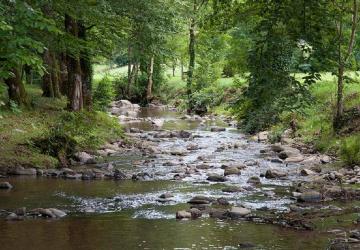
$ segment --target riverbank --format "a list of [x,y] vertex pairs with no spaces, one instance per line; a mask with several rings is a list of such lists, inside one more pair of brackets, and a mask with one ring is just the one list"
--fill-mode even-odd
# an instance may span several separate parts
[[41,98],[42,90],[38,87],[29,85],[27,90],[33,106],[26,108],[21,108],[14,105],[8,109],[4,108],[0,114],[0,169],[14,168],[19,167],[41,169],[55,168],[61,166],[65,167],[68,163],[69,158],[73,157],[76,152],[87,151],[92,151],[103,145],[107,142],[112,142],[119,140],[123,141],[123,131],[118,121],[101,112],[86,112],[72,113],[66,111],[66,99]]

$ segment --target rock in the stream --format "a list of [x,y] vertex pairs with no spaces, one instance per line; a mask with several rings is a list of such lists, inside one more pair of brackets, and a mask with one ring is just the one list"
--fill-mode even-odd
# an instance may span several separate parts
[[11,175],[36,175],[37,173],[36,169],[34,168],[26,168],[19,166],[18,167],[12,168],[9,169],[8,174]]
[[94,157],[89,154],[85,152],[79,152],[75,154],[75,159],[81,163],[82,164],[92,164],[97,162],[95,160]]
[[301,155],[296,155],[298,156],[293,156],[286,158],[284,162],[287,163],[298,163],[303,161],[304,159],[305,158]]
[[284,150],[279,153],[278,156],[280,159],[284,160],[291,157],[293,158],[298,157],[302,156],[301,155],[300,151],[298,149],[289,147],[284,147]]
[[229,186],[224,188],[223,187],[222,192],[231,193],[242,192],[245,190],[240,187],[234,186]]
[[176,214],[176,219],[190,219],[192,218],[192,214],[191,213],[184,210],[180,210],[182,211],[177,211]]
[[316,173],[311,170],[307,169],[302,169],[300,173],[303,177],[304,176],[315,175]]
[[211,127],[210,131],[211,129],[211,132],[219,132],[226,131],[226,128],[220,127]]
[[182,138],[184,139],[189,138],[192,136],[192,133],[187,131],[182,130],[177,133],[177,137]]
[[222,206],[226,206],[230,205],[229,201],[225,198],[221,197],[217,199],[216,202],[217,204]]
[[199,149],[198,145],[194,144],[191,144],[187,145],[187,150],[191,151],[198,150]]
[[38,211],[41,216],[51,218],[61,218],[67,215],[66,213],[58,209],[52,208],[45,209],[41,208],[39,208]]
[[159,197],[159,198],[164,199],[169,199],[175,196],[170,193],[163,193],[165,194],[161,194]]
[[224,182],[228,180],[223,176],[221,176],[217,174],[212,174],[208,176],[207,180],[213,182]]
[[0,182],[0,189],[11,189],[14,187],[8,182]]
[[272,144],[270,147],[272,151],[273,151],[277,153],[278,153],[285,150],[283,146],[280,144]]
[[202,170],[211,168],[211,166],[207,164],[200,164],[196,166],[196,169],[198,169]]
[[210,213],[209,211],[209,216],[212,218],[222,219],[226,219],[227,217],[227,211],[223,209],[219,209],[211,208]]
[[265,174],[265,178],[270,179],[274,179],[286,177],[287,175],[286,173],[280,170],[276,169],[270,169],[268,170],[267,170]]
[[191,208],[189,211],[191,215],[192,220],[193,219],[196,219],[202,216],[202,213],[199,209],[195,208]]
[[228,212],[228,216],[231,218],[236,218],[243,217],[251,213],[252,212],[248,209],[243,207],[232,207],[230,211]]
[[24,218],[23,216],[19,216],[14,213],[10,213],[6,218],[6,220],[11,221],[16,221],[23,220]]
[[225,176],[234,175],[239,175],[241,174],[240,170],[236,167],[234,166],[229,167],[225,168],[224,173]]
[[122,172],[118,169],[115,169],[114,174],[114,178],[118,180],[122,180],[127,179],[127,176]]
[[267,131],[262,131],[264,132],[260,132],[257,137],[258,141],[260,142],[264,142],[268,140],[269,132]]
[[192,204],[210,204],[212,201],[212,199],[204,196],[196,196],[194,197],[187,203]]
[[260,185],[261,183],[260,178],[256,176],[253,176],[249,178],[247,182],[247,183],[255,185]]
[[322,197],[320,193],[316,191],[308,191],[301,193],[302,194],[298,197],[298,201],[303,202],[320,202],[322,199]]

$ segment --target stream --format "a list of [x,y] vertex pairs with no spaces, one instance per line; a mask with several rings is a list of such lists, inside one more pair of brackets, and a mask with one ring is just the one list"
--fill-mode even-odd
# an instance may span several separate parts
[[[298,175],[299,164],[285,164],[271,160],[260,153],[267,145],[252,141],[222,119],[193,120],[183,119],[181,114],[173,111],[143,108],[137,116],[142,120],[135,120],[125,125],[132,129],[128,136],[142,142],[152,149],[151,154],[136,150],[129,150],[105,159],[116,168],[138,180],[99,180],[93,181],[57,179],[42,177],[9,177],[5,179],[15,187],[10,191],[0,190],[0,209],[11,210],[24,206],[28,209],[42,207],[53,207],[66,211],[69,215],[59,220],[38,220],[34,219],[19,221],[0,220],[0,244],[2,250],[19,249],[37,250],[78,249],[225,249],[326,249],[332,236],[327,230],[342,225],[333,220],[321,221],[317,230],[312,231],[298,230],[267,224],[238,220],[222,220],[211,218],[206,214],[195,220],[175,220],[176,211],[189,209],[188,201],[195,196],[203,196],[215,200],[223,198],[232,206],[243,206],[253,211],[285,211],[297,201],[293,199],[289,188],[294,182],[307,178]],[[274,179],[260,178],[261,186],[248,183],[249,178],[262,175],[270,168],[286,169],[287,178]],[[223,175],[222,166],[242,165],[241,174],[227,176],[224,182],[209,181],[208,177],[215,174]],[[178,137],[169,135],[173,131],[190,131],[191,136]],[[161,130],[155,128],[152,124],[153,119],[163,122]],[[230,188],[242,190],[231,193],[222,191]],[[226,128],[225,131],[210,131],[214,128]],[[163,194],[168,194],[168,199],[158,198]],[[343,221],[353,219],[344,216]]]

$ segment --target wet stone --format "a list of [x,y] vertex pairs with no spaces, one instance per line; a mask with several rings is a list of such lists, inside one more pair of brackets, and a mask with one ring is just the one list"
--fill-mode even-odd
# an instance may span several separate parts
[[233,166],[225,168],[224,174],[225,176],[232,175],[240,175],[241,173],[239,169],[236,167]]
[[303,192],[298,198],[298,201],[303,202],[320,202],[322,199],[322,197],[320,193],[316,191],[305,191],[307,192]]
[[233,186],[228,186],[230,187],[226,187],[222,189],[222,192],[231,193],[241,192],[244,191],[241,187]]
[[210,131],[213,132],[219,132],[226,131],[226,128],[218,127],[211,127]]
[[194,197],[187,203],[192,204],[208,204],[212,202],[212,199],[204,196],[196,196]]
[[213,175],[209,175],[207,179],[208,181],[215,182],[224,182],[228,180],[223,176],[222,176],[215,174],[211,174]]
[[287,175],[286,173],[280,170],[274,169],[270,169],[268,170],[267,170],[265,174],[265,178],[270,179],[274,179],[286,177]]
[[261,183],[260,178],[256,176],[252,176],[254,177],[250,177],[247,182],[247,183],[255,185],[260,185]]
[[228,216],[231,218],[236,218],[243,217],[251,213],[251,211],[249,209],[241,207],[232,207],[230,211],[228,212]]
[[189,212],[182,210],[177,212],[176,213],[176,219],[181,219],[179,220],[184,219],[188,219],[192,218],[192,214]]
[[14,187],[8,182],[0,182],[0,189],[11,189]]
[[165,194],[161,194],[159,197],[159,198],[164,199],[168,199],[173,197],[175,196],[170,193],[163,193]]

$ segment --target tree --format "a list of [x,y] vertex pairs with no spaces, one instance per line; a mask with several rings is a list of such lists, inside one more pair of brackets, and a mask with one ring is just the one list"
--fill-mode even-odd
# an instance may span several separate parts
[[[344,80],[346,80],[344,76],[345,70],[350,64],[349,61],[352,55],[356,38],[356,34],[359,20],[358,16],[359,8],[359,4],[358,0],[352,0],[348,1],[342,0],[344,1],[332,1],[333,6],[336,17],[336,31],[337,37],[336,41],[337,47],[337,72],[336,74],[338,79],[337,84],[337,95],[336,112],[333,123],[335,130],[339,130],[342,126],[342,121],[344,113]],[[350,24],[346,20],[348,17],[351,20]],[[347,28],[350,32],[347,34]],[[349,24],[352,28],[348,28]],[[346,41],[346,37],[348,34],[348,37]],[[349,17],[349,13],[351,17]]]

